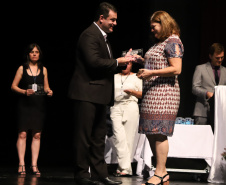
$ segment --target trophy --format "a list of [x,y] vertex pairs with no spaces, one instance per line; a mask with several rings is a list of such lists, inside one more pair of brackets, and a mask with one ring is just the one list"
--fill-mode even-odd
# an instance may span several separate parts
[[[143,56],[143,49],[142,48],[140,49],[135,49],[131,51],[131,55],[137,54],[138,55]],[[122,51],[122,57],[124,57],[129,50],[125,50],[127,51]]]

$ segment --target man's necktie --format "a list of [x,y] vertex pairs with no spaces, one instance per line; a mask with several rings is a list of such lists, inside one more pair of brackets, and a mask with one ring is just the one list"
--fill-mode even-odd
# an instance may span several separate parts
[[109,46],[109,43],[107,39],[107,35],[104,36],[105,40],[108,50],[110,57],[111,59],[111,54]]
[[217,66],[216,65],[214,69],[215,75],[215,80],[217,86],[219,83],[219,78],[218,73],[219,67]]

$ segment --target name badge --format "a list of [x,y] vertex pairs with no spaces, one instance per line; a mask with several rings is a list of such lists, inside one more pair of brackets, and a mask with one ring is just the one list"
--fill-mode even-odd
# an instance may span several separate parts
[[32,84],[32,90],[36,92],[37,90],[37,84]]

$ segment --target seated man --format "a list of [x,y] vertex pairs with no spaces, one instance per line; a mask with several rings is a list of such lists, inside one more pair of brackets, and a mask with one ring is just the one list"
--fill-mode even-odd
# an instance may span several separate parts
[[202,125],[211,125],[212,129],[214,129],[214,87],[218,85],[226,85],[226,68],[222,66],[222,62],[224,58],[224,46],[218,43],[215,43],[210,47],[209,54],[210,61],[204,64],[200,65],[197,66],[194,73],[192,85],[192,93],[197,97],[196,101],[193,115],[195,119],[195,124]]

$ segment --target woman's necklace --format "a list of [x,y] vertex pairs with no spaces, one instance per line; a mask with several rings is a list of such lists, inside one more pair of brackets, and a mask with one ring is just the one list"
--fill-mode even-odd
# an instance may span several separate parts
[[37,67],[37,71],[35,76],[34,76],[30,67],[30,66],[29,64],[29,69],[31,73],[34,80],[34,83],[32,85],[32,89],[36,92],[37,91],[37,87],[36,80],[38,72],[38,65]]
[[123,82],[122,78],[122,74],[121,77],[121,90],[123,87],[123,85],[125,81],[126,81],[130,74],[130,72],[125,79]]

